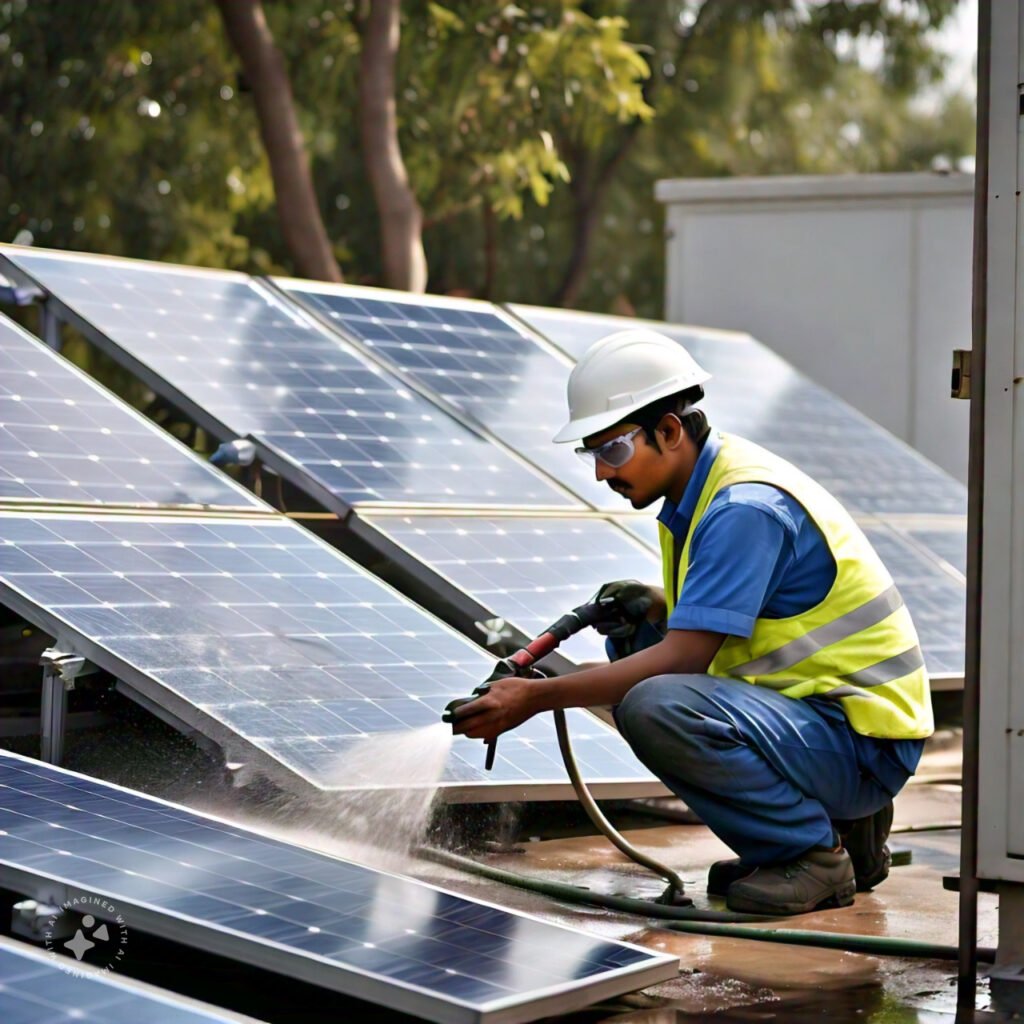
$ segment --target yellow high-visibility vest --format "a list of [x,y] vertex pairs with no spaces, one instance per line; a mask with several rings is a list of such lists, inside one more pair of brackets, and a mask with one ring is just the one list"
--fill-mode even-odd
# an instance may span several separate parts
[[896,739],[924,738],[934,731],[928,679],[916,630],[891,576],[854,520],[831,494],[797,468],[755,444],[735,436],[720,434],[722,444],[700,494],[677,567],[672,533],[659,522],[666,599],[670,615],[682,591],[689,563],[691,541],[698,524],[717,492],[733,484],[759,482],[779,488],[798,501],[822,533],[836,564],[836,578],[825,599],[808,611],[782,619],[756,618],[751,637],[727,636],[707,672],[770,687],[791,698],[821,696],[838,701],[855,731],[867,736]]

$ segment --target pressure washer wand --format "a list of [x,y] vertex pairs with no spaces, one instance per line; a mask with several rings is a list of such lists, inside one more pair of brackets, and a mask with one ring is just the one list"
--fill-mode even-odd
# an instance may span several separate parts
[[[488,693],[493,682],[509,677],[529,677],[532,673],[534,664],[551,653],[562,643],[585,628],[612,617],[616,602],[614,597],[600,599],[595,597],[592,601],[578,607],[561,617],[527,645],[506,658],[499,660],[491,674],[485,681],[474,689],[470,697],[453,699],[446,707],[441,720],[452,725],[455,720],[454,712]],[[495,758],[497,739],[486,742],[485,770],[492,770]]]
[[[535,663],[555,650],[560,644],[585,628],[601,622],[622,621],[622,608],[617,597],[613,594],[605,597],[597,597],[564,615],[528,644],[508,657],[499,661],[491,675],[467,697],[453,700],[446,707],[442,720],[450,724],[455,722],[455,710],[476,700],[487,693],[495,680],[514,676],[529,677]],[[684,882],[676,872],[631,845],[606,818],[587,788],[572,751],[564,712],[556,708],[554,715],[559,745],[568,775],[581,804],[593,823],[620,852],[667,881],[668,885],[656,902],[683,907],[692,905],[692,900],[684,893]],[[496,739],[488,742],[485,767],[488,771],[493,767],[496,751]]]

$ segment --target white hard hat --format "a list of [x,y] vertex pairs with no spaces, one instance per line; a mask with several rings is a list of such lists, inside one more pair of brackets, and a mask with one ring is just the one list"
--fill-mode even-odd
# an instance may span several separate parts
[[570,374],[567,391],[570,419],[554,437],[554,443],[573,441],[600,432],[627,418],[630,414],[656,400],[699,385],[710,379],[710,374],[703,370],[679,343],[651,329],[636,328],[619,331],[595,342],[584,354]]

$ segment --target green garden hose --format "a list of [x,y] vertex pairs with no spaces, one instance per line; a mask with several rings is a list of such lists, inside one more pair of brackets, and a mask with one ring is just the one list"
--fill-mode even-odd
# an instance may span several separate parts
[[[872,955],[954,961],[958,958],[958,947],[893,937],[776,928],[740,927],[741,922],[748,924],[770,920],[763,916],[664,905],[645,900],[601,894],[570,884],[540,880],[491,866],[445,851],[424,847],[417,851],[423,858],[473,874],[570,903],[595,906],[660,920],[660,927],[685,933],[833,949]],[[996,950],[990,947],[978,947],[977,954],[979,962],[994,963]]]
[[689,906],[676,906],[643,899],[598,893],[585,888],[565,883],[539,880],[478,862],[460,855],[430,847],[420,847],[416,851],[422,858],[519,888],[526,889],[566,902],[591,905],[646,917],[677,921],[704,921],[730,924],[768,921],[774,919],[763,915],[734,913],[730,911],[705,910]]

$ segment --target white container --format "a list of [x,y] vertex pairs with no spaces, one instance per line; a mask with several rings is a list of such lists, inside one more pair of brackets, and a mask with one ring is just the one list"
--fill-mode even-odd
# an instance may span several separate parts
[[814,379],[834,391],[962,481],[966,481],[968,403],[950,399],[951,351],[971,345],[971,274],[973,219],[973,175],[903,174],[668,180],[657,183],[656,197],[667,206],[666,320],[748,331]]

